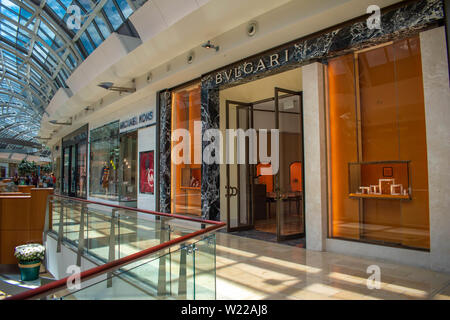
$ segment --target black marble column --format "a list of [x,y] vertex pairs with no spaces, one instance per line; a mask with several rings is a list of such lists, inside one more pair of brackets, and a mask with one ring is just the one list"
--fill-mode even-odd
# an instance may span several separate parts
[[[220,220],[220,164],[211,164],[209,165],[202,162],[202,178],[201,195],[202,217],[209,220]],[[204,135],[205,131],[211,128],[219,129],[219,109],[220,105],[219,100],[219,88],[209,88],[202,85],[201,94],[201,110],[202,132],[202,136]],[[208,141],[202,141],[202,151],[209,143]]]
[[161,92],[159,96],[159,116],[160,114],[159,150],[158,149],[160,159],[159,164],[159,176],[160,190],[159,195],[160,211],[166,213],[170,213],[171,209],[170,203],[171,197],[171,178],[170,174],[171,170],[171,115],[172,113],[171,106],[172,108],[171,93],[166,91],[167,92]]

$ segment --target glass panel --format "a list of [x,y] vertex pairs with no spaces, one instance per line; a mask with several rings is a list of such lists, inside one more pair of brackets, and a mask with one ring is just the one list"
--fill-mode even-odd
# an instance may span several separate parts
[[119,122],[117,121],[91,131],[90,136],[90,183],[89,194],[90,196],[107,200],[118,201],[119,190],[118,181],[118,174],[117,170],[119,163]]
[[77,145],[77,152],[78,150],[77,158],[78,156],[77,163],[77,175],[78,179],[77,184],[76,196],[82,198],[86,198],[87,194],[87,144],[85,143],[81,143]]
[[123,22],[119,14],[118,9],[114,4],[115,3],[111,0],[110,0],[104,5],[103,9],[105,12],[105,16],[107,17],[111,24],[114,30],[117,30]]
[[194,267],[195,275],[195,295],[194,299],[199,300],[210,300],[216,298],[216,238],[215,234],[213,234],[195,243],[195,269]]
[[69,190],[69,184],[70,164],[70,153],[71,147],[67,147],[69,148],[64,148],[63,161],[63,192],[64,194],[68,194]]
[[[254,150],[257,137],[256,131],[253,127],[252,106],[247,104],[240,104],[228,101],[227,104],[227,129],[235,129],[236,135],[233,139],[234,153],[234,159],[228,159],[227,170],[227,207],[229,218],[227,222],[229,229],[244,227],[249,227],[252,223],[252,185],[251,180],[253,177],[253,169],[254,163],[250,163],[251,155],[249,154],[250,149]],[[236,130],[241,129],[241,131]]]
[[278,228],[280,237],[292,236],[304,233],[303,193],[302,170],[303,153],[302,104],[300,96],[287,94],[281,89],[277,93],[276,99],[278,99],[279,139],[279,169],[277,177],[280,193],[277,203]]
[[195,298],[194,281],[194,257],[192,249],[184,246],[168,253],[158,253],[149,258],[143,259],[135,263],[130,264],[110,275],[98,277],[88,281],[82,284],[82,289],[71,293],[66,290],[54,295],[65,300],[89,300],[100,299],[104,300],[115,299],[130,299],[134,300],[143,299],[172,299],[191,300]]
[[70,177],[70,187],[69,194],[74,195],[75,195],[77,180],[78,179],[77,174],[76,165],[77,161],[76,158],[77,154],[76,150],[76,146],[72,146],[74,147],[71,147],[71,153],[70,172],[71,170]]
[[[202,238],[193,238],[176,247],[157,252],[149,257],[143,258],[125,266],[116,271],[82,283],[82,289],[74,292],[65,289],[54,296],[66,299],[190,299],[215,299],[215,238],[213,234]],[[62,246],[67,242],[79,247],[79,240],[84,239],[83,257],[98,265],[130,255],[202,229],[203,222],[186,221],[171,217],[157,216],[124,209],[115,209],[107,205],[95,204],[87,204],[75,199],[63,199],[53,195],[50,213],[49,237],[61,233]],[[55,254],[49,251],[49,255]]]
[[120,190],[120,201],[122,205],[133,207],[137,207],[137,132],[120,135],[120,166],[119,170]]
[[363,52],[334,59],[330,61],[328,72],[330,104],[329,117],[330,150],[332,213],[332,236],[350,238],[379,243],[384,243],[417,248],[429,248],[428,178],[427,171],[427,156],[421,58],[418,38],[411,38]]
[[[172,205],[172,213],[181,213],[186,214],[201,215],[201,155],[199,156],[200,160],[196,160],[196,152],[201,154],[201,138],[195,131],[195,126],[199,127],[201,133],[200,100],[200,85],[196,84],[188,88],[185,88],[173,93],[172,118],[172,131],[179,129],[186,131],[177,131],[179,132],[189,134],[184,137],[180,137],[179,140],[172,142],[172,150],[179,150],[178,155],[183,160],[178,164],[172,161],[171,173],[172,185],[171,199]],[[189,151],[190,157],[186,156]]]

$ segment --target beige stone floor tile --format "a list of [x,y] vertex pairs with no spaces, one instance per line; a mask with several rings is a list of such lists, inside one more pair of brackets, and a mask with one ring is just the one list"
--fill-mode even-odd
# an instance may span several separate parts
[[[381,260],[364,258],[325,252],[315,252],[296,247],[250,239],[229,234],[219,233],[217,239],[217,276],[220,281],[228,286],[234,297],[245,297],[249,299],[351,299],[427,299],[432,297],[436,299],[450,298],[450,289],[443,290],[450,280],[450,275],[439,273],[424,269],[392,263]],[[380,289],[370,290],[367,286],[367,267],[374,264],[380,266],[382,272]],[[218,296],[229,296],[228,292],[219,294],[220,289],[218,285]]]

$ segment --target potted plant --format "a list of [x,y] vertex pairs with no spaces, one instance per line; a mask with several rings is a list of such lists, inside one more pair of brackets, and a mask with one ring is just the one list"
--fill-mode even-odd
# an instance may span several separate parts
[[32,281],[38,279],[41,262],[44,258],[45,254],[45,248],[43,245],[35,243],[36,244],[29,244],[18,246],[15,249],[14,255],[18,260],[18,264],[20,271],[22,281]]

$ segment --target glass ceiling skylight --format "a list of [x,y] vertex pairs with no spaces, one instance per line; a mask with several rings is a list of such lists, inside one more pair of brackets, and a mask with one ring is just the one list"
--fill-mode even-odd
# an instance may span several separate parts
[[[131,23],[126,19],[147,0],[49,0],[45,1],[33,0],[0,0],[0,138],[23,139],[34,142],[39,129],[39,124],[47,106],[53,96],[60,87],[66,87],[65,82],[78,65],[113,32],[134,36],[138,36]],[[24,149],[20,144],[8,145],[7,149]],[[77,12],[80,12],[79,20],[74,20]],[[0,141],[0,151],[6,145]],[[78,25],[72,21],[81,21]]]

